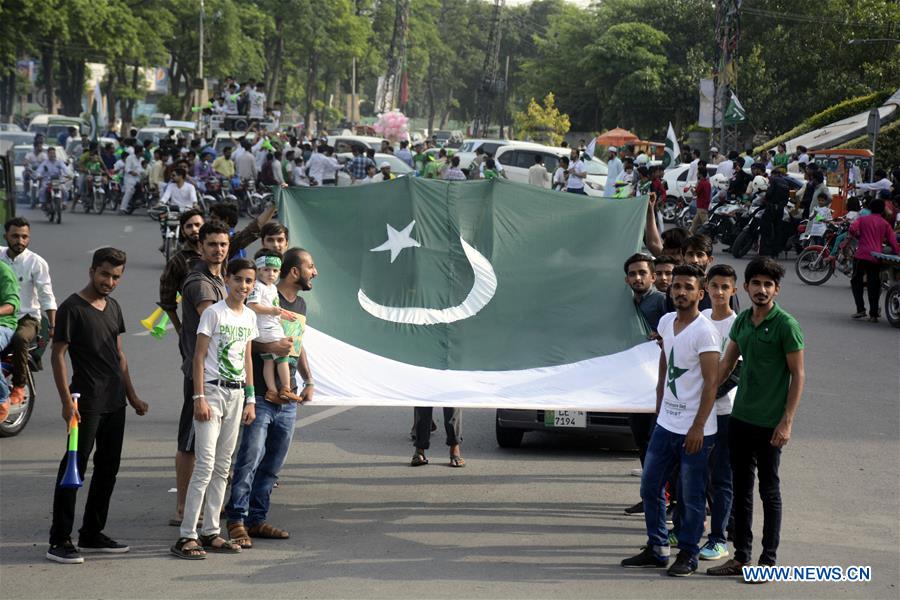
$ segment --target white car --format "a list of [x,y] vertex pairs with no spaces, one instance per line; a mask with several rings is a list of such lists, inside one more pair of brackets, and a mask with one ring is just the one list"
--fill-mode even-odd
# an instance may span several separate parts
[[154,146],[159,146],[161,140],[166,138],[170,129],[166,127],[144,127],[139,130],[136,136],[137,141],[144,145],[146,140],[150,140]]
[[[388,162],[391,166],[391,172],[398,177],[408,176],[414,170],[396,156],[389,154],[375,153],[374,160],[376,164],[376,168],[383,162]],[[338,172],[337,183],[338,186],[349,186],[353,184],[350,175],[345,171]],[[352,161],[353,155],[349,152],[338,154],[336,156],[342,163]]]
[[327,144],[333,148],[336,154],[350,153],[353,147],[357,147],[363,149],[373,149],[379,152],[383,138],[371,136],[351,135],[329,135],[327,138]]
[[232,147],[232,152],[237,145],[239,139],[245,137],[253,145],[256,141],[257,136],[255,132],[231,131],[233,132],[220,132],[216,134],[212,145],[217,155],[221,155],[226,147]]
[[[689,198],[694,196],[688,188],[687,178],[690,168],[690,163],[683,163],[673,168],[665,171],[664,170],[662,179],[666,186],[666,193],[667,197],[682,198]],[[707,172],[709,179],[717,173],[717,165],[707,164]]]
[[[558,167],[559,159],[564,156],[569,156],[571,149],[567,148],[546,146],[529,142],[522,142],[514,141],[505,144],[497,149],[495,158],[502,166],[509,180],[528,184],[528,169],[535,164],[535,156],[540,155],[543,159],[543,163],[551,177]],[[606,181],[607,169],[606,164],[595,156],[584,161],[587,174],[585,181],[585,193],[590,196],[602,197]],[[546,187],[551,185],[549,181]]]

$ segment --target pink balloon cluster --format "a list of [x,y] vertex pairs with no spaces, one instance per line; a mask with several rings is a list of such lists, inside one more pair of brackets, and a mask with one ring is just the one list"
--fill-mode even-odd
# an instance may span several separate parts
[[392,141],[407,139],[408,135],[408,127],[409,119],[401,112],[397,110],[393,110],[389,112],[379,114],[378,119],[373,126],[374,130],[385,138]]

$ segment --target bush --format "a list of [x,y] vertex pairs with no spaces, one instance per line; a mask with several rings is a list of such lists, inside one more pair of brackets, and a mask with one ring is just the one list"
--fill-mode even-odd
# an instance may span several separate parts
[[807,118],[794,128],[760,146],[754,150],[754,154],[758,154],[794,138],[837,121],[844,119],[880,105],[890,96],[893,90],[884,90],[863,96],[847,99]]

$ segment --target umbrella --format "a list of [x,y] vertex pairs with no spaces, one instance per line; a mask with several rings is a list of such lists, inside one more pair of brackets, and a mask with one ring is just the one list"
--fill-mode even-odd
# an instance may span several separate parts
[[639,137],[627,130],[620,128],[616,128],[602,134],[596,138],[597,144],[604,146],[619,146],[631,144],[641,141]]

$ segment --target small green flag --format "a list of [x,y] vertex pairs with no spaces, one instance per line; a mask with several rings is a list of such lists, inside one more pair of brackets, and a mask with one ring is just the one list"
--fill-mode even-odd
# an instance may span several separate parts
[[724,113],[724,123],[727,125],[736,125],[747,121],[747,116],[744,108],[732,90],[731,95],[731,99]]

